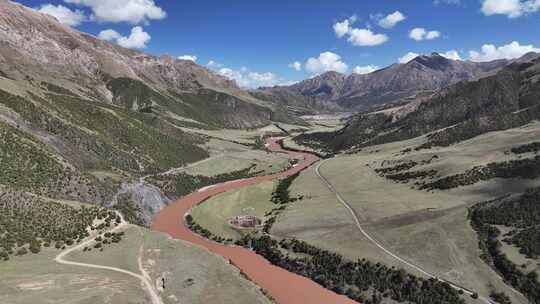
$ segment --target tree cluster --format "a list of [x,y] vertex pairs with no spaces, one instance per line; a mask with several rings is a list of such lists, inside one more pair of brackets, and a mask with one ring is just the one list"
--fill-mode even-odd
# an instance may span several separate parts
[[521,154],[528,153],[532,152],[537,153],[540,151],[540,142],[534,142],[527,144],[512,148],[511,151],[512,153],[517,154]]
[[465,303],[459,293],[446,283],[433,279],[427,279],[419,278],[400,269],[390,268],[379,263],[373,263],[364,259],[353,261],[349,261],[338,254],[323,250],[296,239],[278,241],[267,235],[256,238],[246,236],[237,244],[249,247],[258,254],[264,257],[273,264],[313,280],[326,288],[360,302],[369,304],[380,303],[386,298],[397,302],[418,303]]
[[[478,204],[469,209],[469,215],[472,227],[476,230],[479,236],[479,246],[482,251],[482,259],[499,272],[506,282],[524,294],[532,304],[540,304],[540,283],[536,272],[525,273],[501,251],[502,244],[500,240],[501,232],[495,225],[502,225],[515,228],[510,234],[510,238],[506,240],[520,247],[521,252],[525,254],[534,252],[538,248],[540,241],[537,230],[540,219],[540,188],[534,188],[516,198],[512,197],[503,198]],[[500,303],[506,303],[505,297],[495,294]]]
[[536,156],[532,158],[490,163],[485,166],[478,166],[466,172],[446,177],[424,185],[420,188],[431,190],[436,189],[445,190],[455,188],[461,186],[471,185],[480,181],[484,181],[496,178],[514,178],[533,179],[540,176],[540,156]]
[[37,197],[17,192],[5,191],[0,196],[0,258],[8,260],[11,255],[22,255],[30,252],[38,254],[43,247],[53,247],[59,249],[78,243],[89,236],[91,230],[100,231],[120,223],[122,219],[113,211],[96,207],[89,207],[83,206],[79,208],[56,202],[45,201]]

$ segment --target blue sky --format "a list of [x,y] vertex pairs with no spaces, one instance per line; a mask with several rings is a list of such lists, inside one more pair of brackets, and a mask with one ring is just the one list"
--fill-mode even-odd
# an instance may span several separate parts
[[297,81],[330,70],[348,73],[363,73],[411,58],[416,54],[439,52],[451,57],[479,61],[514,57],[531,50],[540,52],[540,12],[540,0],[328,0],[291,0],[285,1],[219,0],[174,1],[154,0],[19,0],[18,2],[54,15],[63,22],[73,27],[130,48],[137,48],[156,55],[165,53],[175,56],[197,56],[197,63],[205,66],[211,61],[210,69],[237,80],[241,85],[251,87]]

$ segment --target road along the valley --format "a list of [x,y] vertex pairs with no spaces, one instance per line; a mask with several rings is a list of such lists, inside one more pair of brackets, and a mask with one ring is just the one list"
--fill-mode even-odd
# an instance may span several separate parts
[[[442,282],[448,283],[451,287],[468,295],[473,295],[475,292],[450,281],[440,278],[433,274],[425,270],[421,267],[413,263],[408,261],[386,248],[368,233],[362,226],[355,210],[351,206],[335,188],[330,182],[320,171],[321,166],[328,160],[326,160],[319,163],[316,167],[316,174],[329,190],[331,192],[335,195],[337,199],[348,211],[351,215],[359,232],[374,245],[392,258],[429,278],[433,278]],[[479,295],[479,300],[487,304],[494,304],[494,302],[489,299]]]
[[343,296],[326,289],[307,278],[292,273],[270,264],[267,260],[248,249],[240,247],[222,245],[203,238],[193,233],[186,225],[184,221],[184,216],[192,207],[210,197],[230,190],[271,180],[284,178],[296,174],[319,160],[317,156],[307,153],[286,151],[281,148],[276,139],[268,139],[268,149],[273,152],[286,153],[290,156],[302,160],[299,164],[286,171],[272,175],[256,177],[229,182],[200,190],[181,198],[162,210],[155,219],[151,229],[169,234],[172,238],[179,239],[199,245],[229,260],[252,280],[256,284],[267,291],[279,304],[298,304],[302,303],[317,304],[355,304],[355,302]]

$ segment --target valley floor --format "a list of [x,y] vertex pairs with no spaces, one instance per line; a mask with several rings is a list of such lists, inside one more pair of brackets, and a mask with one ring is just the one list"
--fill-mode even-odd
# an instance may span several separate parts
[[[423,164],[414,169],[421,171],[436,170],[439,177],[457,174],[476,166],[520,158],[508,152],[511,148],[540,138],[540,124],[534,123],[522,128],[486,134],[450,147],[416,151],[413,149],[424,141],[423,137],[407,141],[372,147],[353,155],[341,155],[328,160],[320,167],[320,171],[358,214],[361,226],[380,243],[394,253],[438,276],[476,291],[486,297],[493,291],[502,291],[512,299],[512,303],[528,303],[524,297],[503,282],[501,277],[480,258],[477,233],[472,229],[467,216],[469,207],[476,203],[496,198],[509,193],[519,193],[528,188],[540,186],[540,180],[508,179],[495,179],[479,182],[473,185],[444,191],[437,190],[433,191],[418,190],[413,178],[403,183],[398,183],[378,174],[375,169],[413,161]],[[416,269],[407,266],[382,251],[357,231],[350,214],[324,185],[317,176],[314,168],[309,168],[292,185],[292,195],[302,195],[306,198],[287,208],[274,225],[271,233],[283,237],[300,239],[321,248],[340,253],[352,259],[364,258],[403,268],[422,276]],[[412,148],[412,152],[402,153],[408,147]]]

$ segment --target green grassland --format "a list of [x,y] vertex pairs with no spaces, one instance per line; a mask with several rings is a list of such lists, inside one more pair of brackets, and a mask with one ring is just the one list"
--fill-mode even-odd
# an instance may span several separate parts
[[[499,277],[480,257],[477,233],[472,229],[467,216],[467,208],[475,203],[499,197],[508,193],[518,193],[540,184],[539,179],[496,178],[479,182],[473,185],[442,191],[420,191],[415,183],[423,180],[411,179],[399,183],[376,173],[375,169],[386,168],[413,161],[420,165],[404,172],[436,170],[436,175],[426,180],[432,180],[459,173],[476,166],[528,157],[507,152],[514,147],[532,142],[540,136],[540,126],[537,122],[520,128],[490,133],[450,146],[417,151],[413,149],[426,141],[425,137],[368,148],[356,154],[339,156],[324,163],[320,171],[352,206],[357,213],[364,228],[376,239],[392,251],[442,277],[476,290],[481,294],[488,295],[494,290],[505,292],[516,303],[526,303],[525,299],[506,286]],[[306,195],[303,200],[287,208],[274,225],[271,233],[282,237],[297,238],[330,251],[336,251],[350,258],[365,258],[401,267],[396,261],[376,248],[356,230],[348,213],[325,188],[312,169],[307,169],[291,186],[291,193]]]
[[264,295],[260,288],[249,281],[242,275],[238,269],[231,265],[224,259],[196,246],[184,242],[171,240],[165,236],[146,231],[143,235],[144,245],[143,264],[152,278],[158,278],[164,276],[166,280],[166,288],[162,293],[162,297],[165,303],[243,303],[247,304],[256,303],[270,303],[269,299]]
[[147,303],[146,295],[137,279],[119,273],[87,268],[57,264],[53,260],[59,251],[52,249],[48,249],[37,255],[27,255],[5,263],[0,263],[0,271],[2,275],[0,282],[0,302],[18,304],[47,303],[67,303],[88,304],[95,303],[120,304],[135,303],[140,304]]
[[193,208],[191,214],[196,223],[207,229],[215,235],[220,236],[226,239],[230,238],[235,240],[243,236],[242,232],[232,228],[226,222],[234,216],[245,215],[252,215],[264,219],[267,212],[271,211],[275,206],[270,200],[273,191],[276,183],[271,181],[255,185],[244,187],[214,196],[198,205]]
[[244,150],[237,153],[223,154],[213,159],[195,166],[191,166],[184,171],[187,173],[193,175],[201,175],[210,176],[244,169],[254,165],[252,171],[257,172],[264,172],[264,174],[269,174],[281,171],[289,167],[289,160],[287,157],[276,154],[271,154],[258,150]]

